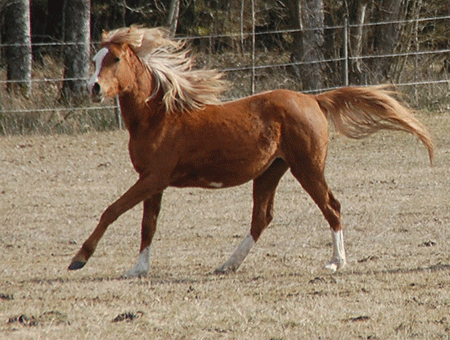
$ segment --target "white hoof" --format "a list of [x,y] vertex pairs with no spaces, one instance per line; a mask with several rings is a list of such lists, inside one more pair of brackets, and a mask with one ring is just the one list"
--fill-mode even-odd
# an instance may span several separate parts
[[334,273],[343,268],[346,264],[346,263],[345,259],[341,259],[335,258],[325,264],[324,268],[331,271],[333,273]]
[[120,278],[127,279],[139,277],[143,277],[147,276],[148,272],[148,270],[140,269],[135,267],[130,270],[124,273]]

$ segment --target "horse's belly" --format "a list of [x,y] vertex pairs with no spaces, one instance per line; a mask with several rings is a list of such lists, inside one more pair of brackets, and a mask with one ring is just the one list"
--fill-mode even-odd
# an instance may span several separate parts
[[200,167],[192,165],[177,173],[171,182],[171,186],[180,187],[224,188],[241,185],[258,177],[270,166],[277,157],[274,155],[270,157],[263,157],[259,159],[251,158],[245,158],[229,160],[227,162],[211,164],[205,164]]

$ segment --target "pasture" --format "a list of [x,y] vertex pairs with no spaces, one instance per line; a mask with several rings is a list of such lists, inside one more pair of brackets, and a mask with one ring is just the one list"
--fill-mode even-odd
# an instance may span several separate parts
[[274,220],[236,273],[220,276],[213,274],[215,268],[225,261],[249,230],[251,214],[251,184],[224,190],[170,189],[166,191],[152,250],[151,274],[144,278],[121,280],[120,275],[134,265],[139,251],[141,206],[135,207],[110,226],[91,259],[81,271],[67,272],[70,260],[96,225],[103,210],[135,182],[137,177],[131,166],[127,150],[128,133],[124,131],[76,135],[1,137],[0,145],[0,339],[11,339],[347,339],[450,339],[450,112],[419,115],[434,136],[436,155],[434,167],[430,167],[426,150],[416,139],[404,133],[383,132],[357,142],[331,132],[326,174],[329,185],[341,203],[348,260],[348,266],[334,275],[321,269],[331,254],[331,239],[328,225],[317,207],[288,172],[277,190]]

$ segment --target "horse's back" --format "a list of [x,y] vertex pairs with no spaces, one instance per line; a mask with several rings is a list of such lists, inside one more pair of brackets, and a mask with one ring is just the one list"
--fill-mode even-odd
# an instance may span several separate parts
[[291,90],[283,89],[279,89],[260,93],[233,101],[223,103],[223,106],[228,115],[230,111],[235,111],[245,115],[257,113],[261,118],[269,120],[286,120],[286,124],[299,124],[305,126],[311,124],[315,126],[319,125],[323,125],[327,126],[327,120],[320,107],[314,95],[307,94]]

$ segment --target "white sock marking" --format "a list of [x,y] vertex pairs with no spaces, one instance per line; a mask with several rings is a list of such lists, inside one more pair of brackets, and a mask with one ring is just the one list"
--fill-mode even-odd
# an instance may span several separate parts
[[325,266],[325,268],[335,272],[345,266],[346,262],[346,258],[344,244],[343,234],[342,229],[336,232],[331,229],[333,248],[333,256],[331,260]]
[[223,265],[216,269],[216,272],[236,271],[243,261],[248,254],[251,249],[256,242],[250,234],[248,234],[235,250],[227,262],[226,261]]
[[138,259],[134,267],[133,268],[122,275],[124,277],[129,278],[141,276],[145,276],[148,273],[150,265],[150,253],[151,247],[149,246],[142,250],[139,255]]

